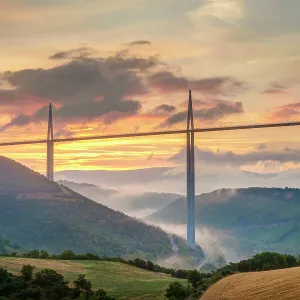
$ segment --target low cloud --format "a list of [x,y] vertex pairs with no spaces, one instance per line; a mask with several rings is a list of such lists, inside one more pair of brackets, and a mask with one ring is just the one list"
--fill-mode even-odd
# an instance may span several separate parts
[[286,94],[286,87],[277,82],[272,82],[274,83],[270,83],[266,90],[263,91],[263,94],[275,95]]
[[132,42],[128,44],[131,46],[150,46],[151,44],[151,42],[146,40],[137,40],[136,41],[132,41]]
[[[283,150],[278,152],[272,151],[255,151],[243,154],[238,154],[231,151],[225,152],[218,151],[216,152],[195,148],[195,160],[205,162],[209,164],[216,165],[229,165],[235,167],[239,167],[246,164],[253,164],[264,161],[270,161],[282,163],[290,162],[299,163],[300,161],[300,152],[283,149]],[[185,162],[186,156],[186,149],[184,148],[178,153],[170,158],[168,160],[180,163]]]
[[171,92],[177,92],[186,91],[189,89],[196,91],[213,94],[228,95],[232,95],[244,90],[245,86],[243,82],[237,80],[231,77],[218,77],[206,78],[197,80],[184,77],[180,77],[169,71],[162,71],[153,74],[147,78],[151,86],[164,93]]

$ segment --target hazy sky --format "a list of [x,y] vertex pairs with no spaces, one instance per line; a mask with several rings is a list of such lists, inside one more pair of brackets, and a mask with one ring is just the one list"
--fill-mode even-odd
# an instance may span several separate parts
[[[0,111],[0,142],[45,137],[47,108],[50,101],[54,104],[55,137],[142,131],[173,128],[185,128],[182,102],[186,101],[188,89],[192,88],[195,101],[195,115],[197,127],[214,126],[218,124],[248,124],[252,120],[264,122],[291,121],[297,120],[300,103],[299,97],[300,89],[300,0],[112,0],[2,0],[0,4]],[[291,154],[300,150],[299,137],[300,128],[288,128],[226,133],[202,134],[196,135],[200,158],[208,164],[232,165],[231,158],[239,160],[235,167],[249,171],[272,172],[299,167],[300,157]],[[71,169],[125,169],[162,166],[179,166],[181,162],[173,158],[181,151],[185,141],[185,136],[168,136],[135,139],[99,141],[56,145],[56,170]],[[18,160],[39,171],[44,172],[46,151],[44,146],[32,146],[0,148],[2,154]]]

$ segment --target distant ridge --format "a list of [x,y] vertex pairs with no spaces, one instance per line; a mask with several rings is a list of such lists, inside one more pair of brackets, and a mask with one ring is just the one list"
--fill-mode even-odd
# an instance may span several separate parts
[[[258,188],[229,189],[220,189],[210,193],[206,193],[196,196],[196,226],[200,228],[211,228],[212,230],[222,232],[220,236],[223,240],[223,247],[229,248],[234,247],[234,251],[244,256],[250,256],[258,252],[269,251],[298,255],[300,252],[300,246],[299,242],[300,238],[300,189],[286,188]],[[184,224],[186,211],[185,198],[181,198],[169,204],[161,210],[150,215],[145,218],[146,221],[151,223],[178,224]]]

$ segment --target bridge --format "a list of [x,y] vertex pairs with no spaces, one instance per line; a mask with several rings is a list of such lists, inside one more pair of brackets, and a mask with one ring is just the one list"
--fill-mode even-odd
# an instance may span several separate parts
[[188,100],[187,118],[186,129],[178,130],[155,131],[131,133],[104,135],[98,135],[78,137],[60,138],[54,138],[53,121],[52,105],[49,106],[48,125],[47,138],[43,139],[37,139],[22,141],[1,142],[0,147],[20,145],[43,144],[47,144],[47,169],[46,176],[50,181],[54,181],[54,145],[57,143],[62,143],[79,141],[96,140],[110,139],[129,138],[149,136],[155,136],[181,134],[186,135],[186,150],[187,154],[186,161],[187,179],[186,183],[188,215],[187,228],[187,240],[188,246],[192,248],[195,247],[195,133],[214,132],[240,130],[269,128],[299,126],[300,122],[264,123],[255,123],[243,125],[231,126],[220,126],[204,128],[195,128],[194,123],[194,114],[192,92],[190,89]]

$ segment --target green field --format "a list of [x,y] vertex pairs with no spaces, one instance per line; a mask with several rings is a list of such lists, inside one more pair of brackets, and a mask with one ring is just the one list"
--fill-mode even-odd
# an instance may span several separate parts
[[[36,266],[36,270],[47,268],[51,268],[64,275],[67,280],[71,281],[75,279],[78,274],[86,274],[87,279],[91,281],[94,289],[103,288],[111,295],[118,299],[137,299],[141,300],[160,299],[164,299],[164,291],[170,282],[175,281],[180,281],[179,279],[173,278],[165,274],[151,272],[121,263],[97,261],[67,261],[47,260],[20,258],[8,258],[2,257],[0,260],[0,267],[8,270],[13,273],[18,273],[23,265],[30,264]],[[183,279],[181,282],[185,282]]]

